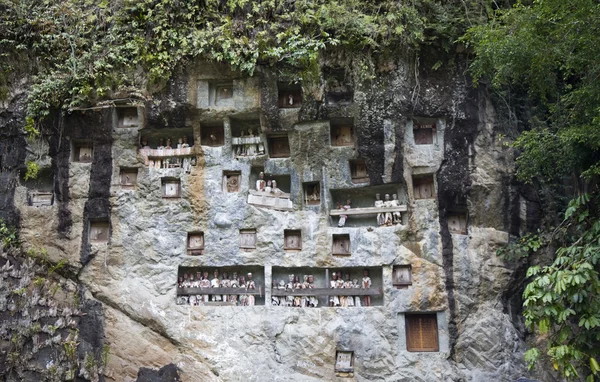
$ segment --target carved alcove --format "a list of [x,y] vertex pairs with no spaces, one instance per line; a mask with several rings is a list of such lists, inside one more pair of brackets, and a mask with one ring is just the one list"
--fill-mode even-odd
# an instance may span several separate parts
[[196,161],[193,149],[195,143],[193,130],[190,126],[185,128],[172,128],[150,129],[144,129],[140,131],[140,148],[139,152],[148,167],[157,169],[178,168],[185,168],[188,173],[191,166],[195,165]]
[[240,232],[240,249],[244,250],[245,251],[250,251],[256,248],[257,237],[256,234],[256,229],[241,229]]
[[167,199],[172,198],[180,198],[181,194],[181,183],[179,178],[164,177],[161,178],[162,192],[162,197]]
[[414,199],[433,199],[435,196],[435,192],[434,179],[433,174],[425,174],[423,175],[413,175],[412,182],[413,180]]
[[228,193],[235,193],[240,192],[241,188],[241,171],[223,171],[222,188],[223,192]]
[[354,146],[354,122],[353,118],[335,118],[330,120],[330,140],[332,146]]
[[230,118],[231,137],[232,149],[236,157],[252,157],[266,154],[265,143],[263,139],[260,120],[258,115],[254,113],[252,114],[234,117]]
[[[346,220],[343,226],[348,227],[378,227],[382,225],[378,218],[390,219],[389,225],[406,224],[408,221],[408,196],[403,184],[390,183],[384,185],[337,189],[330,189],[331,201],[329,213],[331,218],[330,223],[334,226],[338,226],[342,217],[347,216]],[[382,204],[377,202],[377,194],[380,194],[380,202],[384,202],[387,194],[390,202]],[[345,206],[350,199],[349,209]]]
[[[291,178],[290,175],[280,175],[264,174],[264,167],[251,167],[249,190],[247,202],[255,206],[283,211],[289,211],[293,210],[293,204],[290,197]],[[263,174],[263,181],[259,183],[261,171]],[[260,186],[263,189],[259,190]]]
[[345,106],[351,104],[353,100],[354,91],[351,82],[347,76],[345,70],[338,68],[331,68],[329,67],[324,69],[324,74],[326,85],[326,103],[330,106]]
[[93,143],[88,140],[73,140],[72,145],[72,162],[91,163],[93,160]]
[[274,158],[286,158],[290,157],[290,149],[289,140],[287,134],[285,135],[277,134],[279,135],[270,135],[267,137],[269,150],[269,157]]
[[[253,305],[265,305],[264,268],[259,266],[225,266],[221,267],[205,266],[194,267],[190,266],[180,266],[178,270],[177,285],[177,304],[200,306],[249,306],[250,302],[247,297],[252,295]],[[250,287],[248,273],[252,275],[251,279],[255,287]]]
[[354,372],[354,351],[349,351],[337,350],[336,353],[336,361],[334,369],[338,377],[351,377]]
[[439,344],[437,318],[437,313],[423,314],[405,314],[406,338],[406,342],[407,350],[411,352],[435,352],[439,351]]
[[216,147],[224,145],[224,125],[223,121],[208,121],[200,123],[200,133],[201,145],[206,146]]
[[279,82],[278,85],[278,102],[280,108],[300,108],[302,104],[302,90],[300,84],[291,84]]
[[370,182],[369,176],[367,170],[366,163],[364,159],[355,159],[349,161],[350,171],[352,183],[366,183]]
[[89,243],[93,244],[97,244],[108,243],[110,235],[110,224],[108,220],[91,220],[89,223],[89,233],[88,237],[89,239]]
[[410,265],[395,265],[393,268],[393,286],[397,289],[407,289],[412,283],[412,269]]
[[468,232],[468,213],[464,210],[458,210],[456,211],[448,211],[447,218],[448,228],[451,233],[466,235]]
[[135,190],[137,184],[138,168],[121,167],[119,173],[119,178],[121,189],[126,190]]
[[187,236],[187,254],[191,256],[204,255],[204,233],[199,231],[200,232],[189,232]]
[[351,243],[349,234],[332,234],[332,254],[339,256],[351,256]]
[[51,168],[48,167],[39,169],[37,176],[33,179],[29,179],[25,180],[26,170],[22,171],[20,175],[20,180],[22,185],[27,188],[27,205],[35,207],[45,207],[53,205],[54,200],[53,185],[54,183],[53,172]]
[[302,237],[301,230],[284,230],[284,250],[292,252],[295,251],[300,251],[302,248]]
[[137,107],[133,106],[126,107],[116,107],[117,123],[118,128],[136,128],[140,126],[140,119]]
[[414,141],[416,145],[428,145],[437,143],[437,133],[436,118],[414,118],[412,122],[413,124],[413,133]]
[[[382,267],[355,267],[333,268],[299,267],[273,267],[272,269],[272,293],[273,299],[272,304],[284,307],[308,308],[321,307],[334,307],[351,308],[359,306],[383,306]],[[310,296],[313,297],[312,305],[317,301],[316,306],[311,306]],[[314,279],[311,285],[309,276]],[[365,277],[365,271],[369,274]],[[370,280],[370,287],[367,281]]]
[[208,99],[209,107],[220,107],[218,108],[227,107],[234,108],[234,94],[233,81],[229,80],[217,80],[213,81],[209,81],[208,86]]
[[304,204],[307,206],[319,206],[321,202],[321,189],[320,182],[303,182],[303,188]]

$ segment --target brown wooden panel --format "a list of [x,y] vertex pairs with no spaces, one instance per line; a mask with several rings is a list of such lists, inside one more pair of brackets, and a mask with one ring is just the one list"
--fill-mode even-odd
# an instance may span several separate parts
[[437,314],[407,314],[405,317],[406,330],[407,350],[417,352],[435,352],[439,351],[437,324]]
[[433,144],[433,139],[434,129],[430,128],[414,128],[413,131],[415,144],[420,145]]

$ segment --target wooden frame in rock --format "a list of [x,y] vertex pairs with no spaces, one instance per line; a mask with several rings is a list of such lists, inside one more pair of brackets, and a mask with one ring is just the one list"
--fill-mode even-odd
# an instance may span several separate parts
[[427,174],[425,175],[413,175],[413,181],[414,199],[433,199],[435,196],[435,188],[433,174]]
[[228,193],[236,193],[241,191],[241,171],[223,171],[223,177],[222,188],[223,192]]
[[300,251],[302,248],[302,237],[301,230],[284,230],[284,250],[289,251]]
[[349,161],[351,178],[352,183],[368,183],[370,180],[367,170],[366,163],[364,159],[354,159]]
[[187,236],[187,251],[188,255],[192,256],[203,255],[204,253],[204,247],[205,243],[204,238],[204,233],[200,231],[194,232],[189,232]]
[[179,198],[181,195],[181,183],[179,178],[173,178],[166,177],[161,179],[162,197],[167,199],[170,198]]
[[138,168],[133,168],[121,167],[119,173],[121,189],[128,190],[135,190],[137,184]]
[[89,231],[88,240],[90,244],[95,244],[108,243],[110,236],[110,224],[108,220],[91,220],[89,223]]
[[397,289],[405,289],[412,284],[412,267],[409,265],[395,265],[393,268],[393,286]]
[[340,256],[351,256],[351,243],[349,234],[332,234],[332,254]]
[[430,313],[408,314],[405,314],[406,340],[406,344],[408,352],[439,352],[439,343],[437,319],[437,313]]
[[247,250],[251,250],[256,248],[256,229],[241,229],[240,232],[240,249]]
[[[354,372],[354,352],[350,351],[336,350],[336,360],[334,369],[336,373],[347,374]],[[350,376],[348,375],[337,375],[340,376]]]

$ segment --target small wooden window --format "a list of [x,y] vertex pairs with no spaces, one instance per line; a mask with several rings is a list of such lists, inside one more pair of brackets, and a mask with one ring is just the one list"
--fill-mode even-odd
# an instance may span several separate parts
[[73,160],[77,162],[91,163],[93,159],[93,146],[91,142],[75,142],[73,146],[74,147]]
[[162,192],[163,198],[176,198],[180,197],[180,193],[181,189],[180,180],[172,178],[162,178]]
[[51,206],[53,203],[53,193],[44,191],[33,191],[28,194],[28,205],[38,207],[47,206]]
[[453,213],[448,215],[447,219],[449,231],[452,233],[467,235],[467,213]]
[[332,146],[354,146],[353,129],[353,118],[344,118],[337,120],[332,120],[330,123],[330,137]]
[[284,230],[284,249],[294,251],[301,250],[302,246],[302,239],[300,230]]
[[354,355],[352,351],[337,351],[336,354],[335,372],[340,373],[354,373]]
[[290,157],[290,150],[289,141],[287,136],[275,136],[271,137],[268,137],[269,153],[270,157],[275,158],[279,158]]
[[414,125],[413,132],[415,144],[422,145],[433,144],[435,140],[436,132],[436,124],[419,124],[415,123]]
[[402,289],[412,284],[412,273],[410,265],[398,265],[393,267],[393,285],[398,289]]
[[439,351],[438,337],[437,318],[437,314],[407,314],[405,317],[406,328],[407,350],[413,352],[435,352]]
[[216,88],[216,104],[218,105],[219,101],[225,100],[233,98],[233,84],[223,84],[221,85],[217,85]]
[[201,145],[207,146],[211,146],[215,147],[224,145],[224,126],[223,122],[217,122],[215,123],[201,123],[200,131],[201,133]]
[[204,236],[203,232],[188,232],[187,249],[188,255],[202,255],[204,250]]
[[415,199],[429,199],[433,198],[434,194],[434,182],[433,175],[428,175],[426,176],[421,176],[417,177],[417,176],[413,177],[413,181],[414,195]]
[[121,168],[119,176],[120,176],[120,184],[122,189],[132,190],[135,189],[137,182],[137,178],[138,172],[137,168]]
[[222,183],[223,192],[232,193],[239,192],[241,185],[241,172],[235,172],[227,171],[223,173],[223,185]]
[[309,182],[303,184],[304,197],[305,205],[320,205],[321,200],[320,183],[318,182]]
[[256,248],[256,230],[254,229],[243,229],[245,230],[240,230],[240,248],[243,249],[252,249]]
[[109,226],[109,221],[90,221],[89,236],[89,243],[107,243],[109,240],[109,235],[110,231]]
[[117,109],[118,127],[125,128],[138,127],[139,121],[138,111],[137,107],[121,107]]
[[369,178],[365,161],[361,159],[351,160],[350,163],[351,177],[353,183],[362,183],[369,182]]
[[233,100],[233,81],[226,81],[224,82],[211,82],[209,85],[209,105],[215,107],[231,107],[234,105]]
[[349,234],[333,234],[332,255],[336,255],[349,256],[351,253],[351,246],[350,238]]
[[278,99],[279,97],[279,108],[297,108],[301,107],[302,103],[302,93],[300,84],[295,84],[289,85],[280,83],[278,86],[279,88],[278,93],[279,91]]

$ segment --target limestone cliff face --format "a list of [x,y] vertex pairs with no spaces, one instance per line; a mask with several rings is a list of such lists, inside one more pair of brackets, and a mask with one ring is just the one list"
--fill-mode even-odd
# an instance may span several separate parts
[[[527,374],[523,361],[524,333],[504,294],[513,286],[514,270],[495,255],[495,250],[527,221],[526,206],[511,180],[512,154],[497,140],[495,110],[483,91],[471,88],[462,71],[416,75],[412,66],[400,60],[372,81],[352,84],[352,102],[339,102],[331,88],[303,89],[301,108],[281,108],[276,74],[264,67],[248,79],[217,65],[204,62],[188,67],[163,90],[146,100],[132,100],[138,121],[132,125],[122,124],[123,104],[58,116],[48,123],[42,140],[28,143],[28,153],[48,168],[47,179],[34,184],[18,177],[26,156],[21,119],[6,117],[20,112],[12,102],[3,110],[2,169],[2,214],[18,224],[25,249],[45,248],[50,262],[67,261],[61,278],[80,292],[79,305],[97,304],[99,332],[88,343],[101,368],[76,370],[79,377],[93,380],[135,381],[140,368],[157,369],[173,363],[183,381],[299,381],[336,380],[336,351],[353,351],[354,366],[350,379],[397,381],[512,381]],[[315,274],[317,286],[327,287],[324,273],[342,270],[360,278],[365,267],[370,271],[373,284],[382,291],[370,307],[330,307],[306,308],[271,306],[272,285],[290,274]],[[263,288],[255,306],[196,306],[177,303],[178,277],[202,270],[212,274],[213,269],[254,273],[257,284]],[[350,215],[344,228],[330,212],[351,198],[353,209],[373,206],[376,193],[395,194],[408,211],[402,213],[402,224],[378,227],[375,215]],[[152,145],[169,136],[174,142],[185,135],[193,143],[188,167],[155,168],[139,149],[142,136]],[[437,323],[438,352],[408,351],[406,317],[418,313],[430,314]],[[292,203],[291,211],[280,211],[247,203],[260,171],[277,181]],[[236,156],[236,138],[250,127],[259,128],[266,155]],[[398,290],[393,284],[395,266],[410,266],[413,284]],[[53,193],[52,206],[28,206],[32,192],[45,186]],[[192,257],[187,250],[188,232],[204,233],[204,254]],[[333,235],[349,235],[350,256],[332,256]],[[293,252],[284,249],[284,230],[301,231],[302,248]],[[436,125],[429,144],[416,144],[416,124]],[[336,125],[351,123],[351,144],[336,146]],[[256,230],[256,248],[240,250],[240,229]],[[289,157],[279,157],[271,141],[281,137],[289,139]],[[179,182],[180,197],[164,198],[164,182]],[[305,199],[306,188],[318,183],[320,201],[310,205]],[[138,174],[134,187],[123,187],[120,173],[132,170]],[[239,191],[227,192],[226,179],[231,173],[239,177]],[[105,224],[108,242],[94,238],[95,223]],[[213,144],[206,132],[222,128],[222,145]],[[77,161],[80,150],[92,146],[92,161]],[[3,301],[11,301],[15,287],[2,283]],[[422,185],[432,181],[432,198],[422,198]],[[457,234],[456,220],[467,219],[467,232]],[[12,370],[15,381],[34,366]],[[219,98],[219,86],[232,90],[232,97]],[[354,164],[364,162],[366,174],[358,177]],[[11,329],[3,322],[0,333],[6,342]],[[102,364],[101,348],[111,349],[106,364]],[[73,321],[82,336],[91,329]],[[296,91],[279,83],[279,94]],[[1,314],[10,311],[8,302],[0,304]]]

